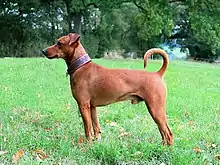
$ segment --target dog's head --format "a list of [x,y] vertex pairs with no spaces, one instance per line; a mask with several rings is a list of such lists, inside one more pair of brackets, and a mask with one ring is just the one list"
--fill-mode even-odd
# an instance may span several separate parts
[[76,33],[71,33],[58,39],[56,44],[53,45],[43,50],[42,51],[42,52],[46,57],[50,59],[57,58],[61,58],[65,59],[69,56],[73,54],[74,54],[75,50],[79,43],[80,35]]

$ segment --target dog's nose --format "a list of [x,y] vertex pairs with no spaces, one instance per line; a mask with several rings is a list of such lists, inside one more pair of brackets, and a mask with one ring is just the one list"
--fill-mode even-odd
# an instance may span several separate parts
[[48,51],[49,50],[45,49],[41,51],[43,52],[42,53],[46,56],[47,56]]

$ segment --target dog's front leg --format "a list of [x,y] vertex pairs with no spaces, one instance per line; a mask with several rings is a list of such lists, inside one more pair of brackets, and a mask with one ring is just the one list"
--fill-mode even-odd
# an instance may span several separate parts
[[87,103],[79,104],[79,109],[83,120],[85,133],[86,137],[86,138],[88,142],[92,140],[92,128],[91,113],[90,104],[88,101]]
[[92,124],[93,125],[94,135],[97,140],[101,140],[101,132],[100,125],[98,119],[96,107],[92,106],[91,105],[91,110]]

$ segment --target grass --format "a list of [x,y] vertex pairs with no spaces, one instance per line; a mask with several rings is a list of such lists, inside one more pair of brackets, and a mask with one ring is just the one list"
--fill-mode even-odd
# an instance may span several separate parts
[[[182,62],[171,62],[165,77],[168,89],[167,110],[167,115],[169,120],[169,124],[174,134],[175,142],[172,147],[161,146],[161,138],[157,127],[148,113],[144,103],[133,105],[128,102],[122,102],[103,107],[98,108],[100,123],[102,127],[102,141],[87,145],[77,140],[85,136],[81,120],[76,103],[72,97],[69,86],[69,78],[65,77],[66,66],[63,60],[50,60],[43,58],[34,58],[24,59],[6,58],[0,60],[0,151],[8,151],[8,153],[0,155],[0,164],[11,164],[12,156],[20,149],[24,149],[24,155],[20,158],[19,163],[24,165],[37,164],[145,164],[172,164],[176,165],[195,164],[220,164],[219,156],[220,150],[220,67],[216,65]],[[100,60],[94,60],[94,62],[110,68],[120,68],[143,69],[143,60]],[[161,66],[161,62],[150,62],[147,70],[154,71],[158,70]],[[49,157],[45,159],[36,159],[36,149],[44,150]]]

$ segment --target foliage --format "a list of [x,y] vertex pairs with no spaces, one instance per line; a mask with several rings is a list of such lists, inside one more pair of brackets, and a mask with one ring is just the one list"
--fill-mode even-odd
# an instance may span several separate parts
[[[198,58],[207,58],[216,59],[220,53],[220,32],[219,34],[220,22],[218,18],[220,11],[220,2],[216,0],[207,0],[203,1],[199,0],[161,0],[157,1],[153,0],[80,0],[35,0],[31,1],[13,0],[2,0],[0,3],[0,40],[2,52],[0,56],[14,56],[18,57],[33,56],[41,56],[38,50],[36,54],[36,49],[41,49],[41,46],[53,43],[55,39],[70,32],[77,32],[81,34],[82,41],[92,57],[98,58],[103,56],[105,52],[111,51],[130,52],[137,52],[139,57],[142,57],[144,52],[148,49],[157,45],[162,42],[176,40],[184,48],[188,48],[191,56]],[[33,47],[37,48],[31,49]]]
[[135,23],[138,28],[138,36],[143,39],[148,41],[152,36],[160,36],[163,34],[169,36],[171,35],[171,30],[173,29],[174,25],[171,15],[171,10],[168,4],[168,3],[163,2],[159,3],[155,1],[154,1],[145,0],[140,2],[142,3],[136,4],[139,8],[141,5],[141,8],[142,12],[137,15],[135,19]]
[[170,38],[175,38],[179,40],[180,44],[189,49],[192,57],[199,58],[206,58],[215,59],[219,56],[220,48],[219,50],[220,42],[220,32],[219,34],[220,22],[218,16],[220,13],[220,2],[216,0],[208,0],[204,1],[198,0],[179,1],[177,0],[173,6],[176,12],[177,17],[173,19],[175,20],[175,24],[179,26],[179,32]]

